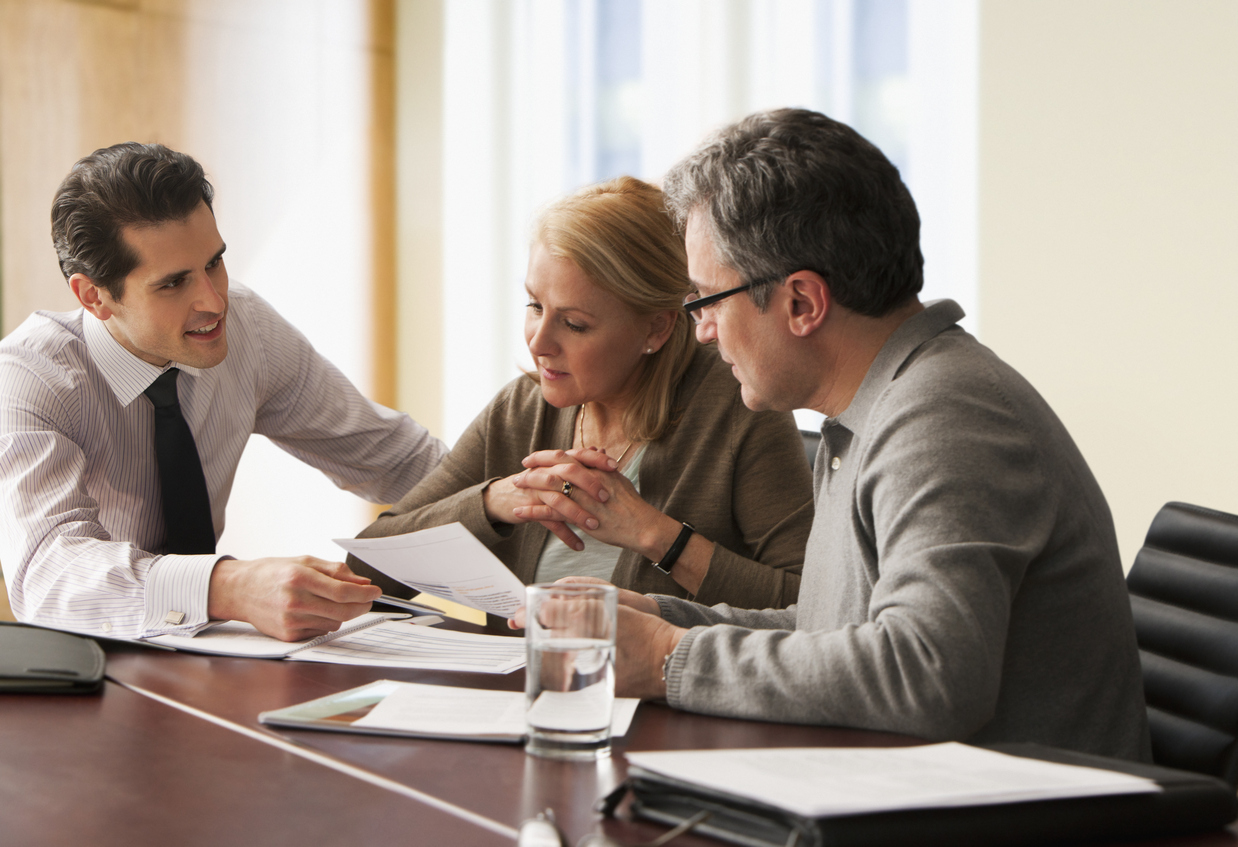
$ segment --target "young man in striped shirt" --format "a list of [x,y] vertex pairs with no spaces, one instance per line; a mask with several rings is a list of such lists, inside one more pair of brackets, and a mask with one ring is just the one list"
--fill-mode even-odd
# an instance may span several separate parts
[[[366,611],[381,592],[342,564],[304,557],[241,561],[214,551],[237,466],[249,435],[259,432],[344,487],[375,502],[394,502],[442,460],[444,445],[407,416],[370,402],[257,294],[229,281],[212,206],[213,190],[197,161],[159,145],[127,143],[97,151],[78,162],[59,188],[52,210],[53,239],[64,276],[83,308],[69,313],[36,312],[0,344],[0,556],[14,614],[21,620],[93,634],[127,637],[196,630],[211,619],[243,619],[276,638],[296,640],[337,629],[340,623]],[[156,455],[156,407],[162,395],[192,432],[187,451]],[[183,495],[197,491],[197,508],[181,512]],[[196,521],[200,530],[186,542],[186,525]],[[169,393],[158,396],[156,379]]]

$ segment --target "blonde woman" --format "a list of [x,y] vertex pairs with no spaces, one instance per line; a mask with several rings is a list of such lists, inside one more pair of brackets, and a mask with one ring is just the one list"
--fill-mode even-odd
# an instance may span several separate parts
[[[658,188],[625,176],[580,191],[545,210],[535,229],[528,268],[525,337],[536,370],[507,384],[470,426],[441,465],[360,535],[367,537],[390,535],[460,521],[527,584],[573,575],[597,576],[628,589],[759,608],[788,606],[798,597],[800,567],[812,517],[811,478],[798,431],[789,413],[748,411],[741,400],[739,384],[713,348],[698,345],[682,303],[690,291],[683,240],[666,211]],[[355,567],[394,594],[409,591],[354,560]]]

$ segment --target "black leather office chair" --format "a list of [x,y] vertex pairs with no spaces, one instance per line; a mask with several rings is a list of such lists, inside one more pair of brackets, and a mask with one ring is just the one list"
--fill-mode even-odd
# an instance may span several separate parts
[[1157,764],[1211,774],[1238,785],[1238,516],[1173,501],[1165,505],[1155,517],[1127,579],[1140,651],[1154,756]]
[[820,432],[800,430],[806,455],[811,469],[814,466],[819,444],[822,437]]

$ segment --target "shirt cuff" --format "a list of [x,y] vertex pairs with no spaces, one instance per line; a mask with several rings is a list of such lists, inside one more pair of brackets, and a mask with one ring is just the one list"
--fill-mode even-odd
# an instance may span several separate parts
[[143,637],[168,633],[193,634],[208,622],[208,599],[210,578],[216,563],[230,557],[215,554],[201,555],[177,555],[169,554],[161,557],[152,564],[147,576],[144,597]]

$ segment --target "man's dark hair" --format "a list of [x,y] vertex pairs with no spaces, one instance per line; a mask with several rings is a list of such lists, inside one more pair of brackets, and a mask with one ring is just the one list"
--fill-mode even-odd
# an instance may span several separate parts
[[124,279],[141,260],[122,240],[122,227],[185,220],[203,201],[210,208],[214,192],[200,165],[191,157],[158,144],[128,142],[97,150],[78,161],[56,191],[51,214],[53,243],[66,281],[75,273],[84,274],[116,300],[122,299]]
[[[915,204],[897,169],[878,149],[851,128],[812,110],[781,109],[754,114],[716,133],[666,175],[663,186],[667,202],[683,227],[690,212],[698,211],[715,248],[718,262],[737,271],[745,282],[778,281],[799,270],[812,270],[825,278],[835,301],[854,312],[875,317],[885,315],[917,294],[923,286],[923,260],[919,245],[919,219]],[[759,309],[767,309],[774,282],[747,291]]]

